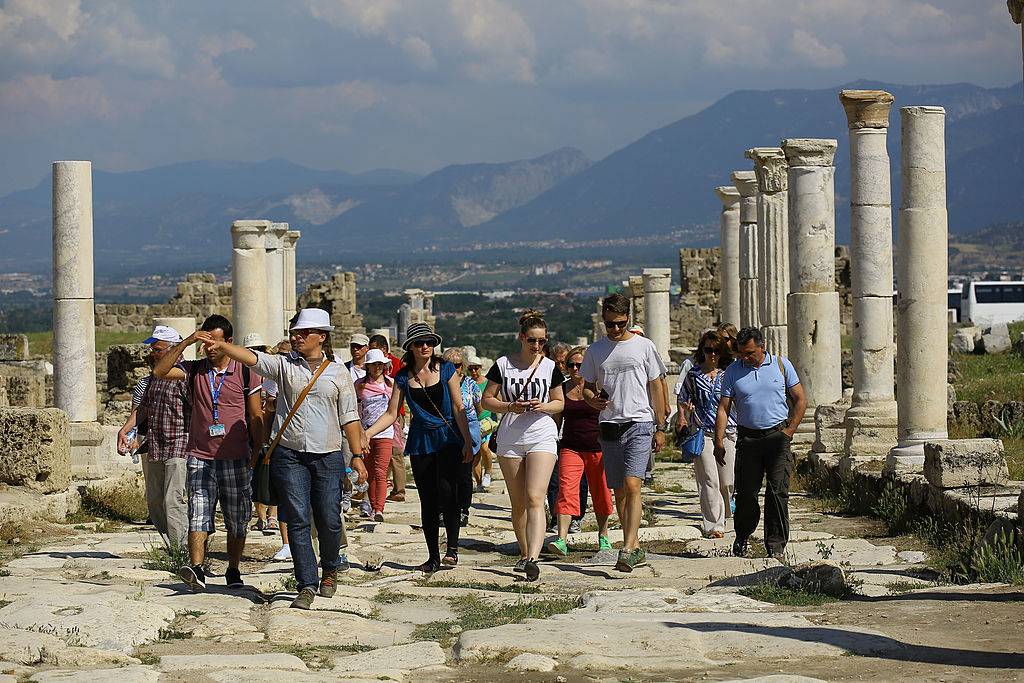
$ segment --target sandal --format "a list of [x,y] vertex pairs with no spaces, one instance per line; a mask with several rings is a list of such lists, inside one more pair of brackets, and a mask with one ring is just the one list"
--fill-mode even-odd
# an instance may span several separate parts
[[707,536],[708,539],[719,539],[724,538],[724,532],[720,531],[711,531]]
[[440,569],[439,563],[435,560],[431,559],[418,566],[416,570],[428,574],[432,574]]
[[451,567],[455,567],[458,563],[458,553],[457,549],[448,549],[445,556],[442,558],[441,563],[446,566]]

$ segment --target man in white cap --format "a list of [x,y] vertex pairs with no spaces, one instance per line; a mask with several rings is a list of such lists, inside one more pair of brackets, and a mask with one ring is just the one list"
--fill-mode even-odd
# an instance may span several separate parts
[[369,349],[369,339],[367,335],[360,333],[356,333],[351,336],[349,342],[349,348],[352,359],[344,364],[350,371],[352,378],[353,384],[366,375],[366,371],[364,367],[365,359],[367,353]]
[[[186,487],[186,450],[190,412],[187,388],[183,382],[156,379],[152,374],[139,381],[134,390],[132,400],[133,410],[118,436],[118,451],[126,456],[132,449],[126,434],[134,427],[137,433],[145,435],[145,452],[141,456],[149,518],[166,545],[172,549],[185,546],[188,530],[188,503]],[[152,368],[172,347],[182,341],[180,334],[169,326],[156,326],[151,336],[142,342],[150,346],[149,364]]]

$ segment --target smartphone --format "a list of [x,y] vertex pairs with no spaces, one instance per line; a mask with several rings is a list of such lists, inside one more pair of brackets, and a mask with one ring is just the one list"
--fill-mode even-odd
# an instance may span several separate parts
[[602,388],[599,393],[598,397],[604,400],[608,400],[609,399],[609,395],[606,389]]

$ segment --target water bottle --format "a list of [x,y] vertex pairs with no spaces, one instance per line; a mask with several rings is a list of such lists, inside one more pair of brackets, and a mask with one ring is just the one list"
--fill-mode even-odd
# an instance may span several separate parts
[[367,481],[362,484],[357,484],[359,476],[357,472],[350,467],[346,467],[346,472],[352,485],[352,489],[354,493],[363,493],[367,491],[369,486]]
[[134,427],[126,433],[125,438],[130,450],[133,464],[139,464],[140,458],[137,452],[137,446],[136,442],[138,434],[136,426]]

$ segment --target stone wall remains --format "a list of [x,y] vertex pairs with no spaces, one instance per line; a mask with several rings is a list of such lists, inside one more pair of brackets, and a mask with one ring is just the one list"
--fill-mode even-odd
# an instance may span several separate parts
[[67,413],[54,408],[17,408],[0,408],[0,441],[3,445],[3,455],[0,459],[0,482],[8,485],[24,487],[44,494],[66,490],[71,480],[70,432]]
[[327,310],[331,315],[331,321],[336,330],[332,336],[332,344],[336,350],[346,346],[350,334],[366,332],[362,315],[357,312],[356,295],[356,274],[351,272],[335,273],[329,281],[311,284],[298,299],[298,308],[315,307]]
[[717,247],[703,249],[685,248],[679,249],[680,273],[680,294],[671,311],[672,331],[672,347],[694,347],[702,331],[717,324],[721,315],[719,266],[722,252]]
[[177,284],[176,294],[165,304],[95,304],[96,329],[105,331],[118,330],[128,330],[142,332],[151,331],[154,317],[191,317],[200,322],[212,314],[222,314],[230,319],[232,310],[231,295],[231,282],[218,283],[214,274],[208,273],[193,273],[187,275],[185,280]]
[[835,280],[840,302],[840,334],[845,335],[851,334],[852,329],[853,311],[852,307],[853,299],[849,247],[841,245],[835,248]]

